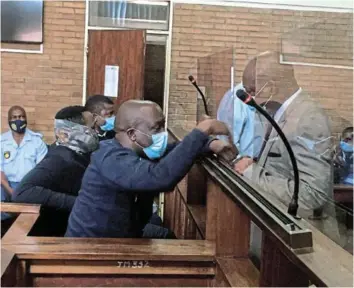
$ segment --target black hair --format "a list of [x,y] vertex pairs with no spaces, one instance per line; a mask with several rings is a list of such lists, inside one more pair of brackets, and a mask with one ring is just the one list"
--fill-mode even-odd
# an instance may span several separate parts
[[26,112],[24,108],[20,106],[16,105],[15,105],[11,107],[8,112],[8,119],[10,119],[12,115],[12,114],[15,110],[19,110],[24,113],[25,117],[26,116]]
[[342,137],[346,136],[344,135],[348,133],[353,133],[353,127],[349,127],[345,128],[342,132]]
[[85,105],[85,110],[90,112],[93,113],[100,114],[100,113],[104,108],[104,104],[114,105],[112,104],[114,104],[112,100],[109,98],[103,95],[96,95],[89,97]]
[[85,107],[77,105],[75,106],[70,106],[62,108],[61,110],[56,113],[55,118],[56,119],[66,120],[83,125],[85,125],[85,121],[82,114],[85,110]]

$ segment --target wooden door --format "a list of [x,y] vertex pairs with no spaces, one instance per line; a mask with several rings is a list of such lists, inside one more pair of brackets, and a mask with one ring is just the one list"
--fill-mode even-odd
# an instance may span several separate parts
[[119,105],[123,102],[130,99],[143,99],[144,77],[146,34],[145,30],[132,30],[120,31],[102,30],[100,31],[90,30],[88,42],[88,60],[87,83],[87,97],[97,94],[104,95],[105,75],[105,69],[106,65],[119,66],[118,98],[112,98]]

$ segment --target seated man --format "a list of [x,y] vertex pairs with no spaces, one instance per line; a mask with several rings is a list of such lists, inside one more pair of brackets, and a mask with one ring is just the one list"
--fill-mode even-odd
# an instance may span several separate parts
[[44,207],[39,221],[36,228],[47,236],[63,236],[66,230],[67,222],[69,214],[73,206],[81,184],[81,180],[89,163],[90,157],[90,153],[98,148],[98,138],[96,134],[90,127],[93,126],[93,115],[89,112],[84,112],[84,107],[80,106],[72,106],[61,109],[55,116],[55,127],[56,142],[50,149],[45,158],[31,171],[24,177],[13,193],[12,198],[13,202],[40,204]]
[[137,227],[135,206],[136,196],[140,194],[151,194],[166,191],[171,191],[174,187],[187,173],[198,156],[210,148],[215,152],[228,148],[225,143],[219,140],[210,139],[208,135],[217,134],[229,135],[229,131],[224,124],[216,120],[207,120],[202,122],[187,136],[179,144],[167,145],[168,135],[165,129],[165,120],[161,108],[154,102],[131,100],[123,103],[116,115],[115,129],[117,133],[115,139],[101,142],[99,150],[92,154],[91,163],[86,171],[82,182],[81,189],[69,218],[68,228],[64,236],[71,237],[138,237],[142,235],[141,227]]
[[353,185],[353,127],[348,127],[343,130],[340,143],[337,149],[334,161],[335,173],[335,184],[340,184]]
[[90,97],[89,97],[85,105],[85,110],[90,112],[93,114],[95,121],[95,129],[98,135],[100,141],[105,140],[111,139],[115,137],[114,126],[115,117],[114,114],[114,105],[113,101],[109,98],[105,96],[101,95],[95,95]]
[[[45,156],[48,150],[46,145],[42,140],[42,136],[40,133],[36,133],[27,128],[27,117],[24,108],[17,106],[12,106],[8,112],[8,123],[11,130],[1,135],[1,201],[4,202],[10,201],[13,190],[27,173],[37,165]],[[9,219],[11,216],[5,213],[1,213],[1,220]]]

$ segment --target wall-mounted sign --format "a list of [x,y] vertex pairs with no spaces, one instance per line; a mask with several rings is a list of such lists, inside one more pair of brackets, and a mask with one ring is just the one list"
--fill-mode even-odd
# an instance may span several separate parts
[[118,97],[119,79],[119,66],[115,66],[107,65],[105,67],[105,74],[104,91],[104,95],[110,97]]

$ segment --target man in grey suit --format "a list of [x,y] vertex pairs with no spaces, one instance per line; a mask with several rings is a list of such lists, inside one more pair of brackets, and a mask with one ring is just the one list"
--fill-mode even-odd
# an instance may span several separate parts
[[[292,65],[283,65],[279,63],[278,53],[266,52],[251,60],[245,69],[243,76],[244,87],[249,94],[257,93],[257,88],[267,86],[262,92],[268,97],[272,94],[272,99],[283,103],[276,113],[274,117],[288,139],[296,157],[300,175],[299,206],[307,210],[319,209],[325,205],[328,199],[332,199],[332,158],[333,146],[329,122],[325,112],[297,85]],[[265,192],[273,194],[286,205],[290,202],[294,190],[293,171],[289,155],[283,143],[274,129],[269,130],[266,141],[257,164],[253,159],[245,157],[238,162],[234,167],[237,172],[251,179],[261,187]]]
[[[329,121],[324,111],[299,87],[294,75],[293,66],[279,63],[279,54],[274,52],[265,52],[250,61],[244,70],[243,81],[246,92],[254,96],[262,86],[263,89],[259,98],[267,98],[271,95],[273,100],[283,103],[274,116],[274,120],[278,123],[288,140],[294,152],[297,161],[300,181],[299,190],[299,215],[325,233],[334,240],[338,242],[338,231],[337,222],[334,217],[332,164],[333,146]],[[294,191],[294,174],[289,155],[283,143],[269,123],[264,143],[257,162],[252,158],[244,157],[235,164],[234,170],[248,178],[258,185],[263,194],[274,196],[287,206],[290,202]],[[259,258],[261,247],[261,231],[252,222],[250,252]],[[331,221],[323,219],[330,214]],[[314,214],[318,219],[310,221]]]

